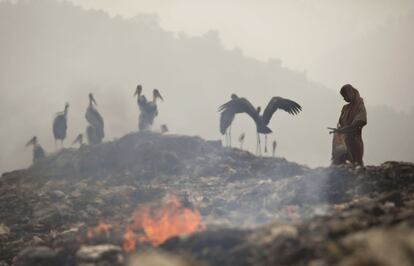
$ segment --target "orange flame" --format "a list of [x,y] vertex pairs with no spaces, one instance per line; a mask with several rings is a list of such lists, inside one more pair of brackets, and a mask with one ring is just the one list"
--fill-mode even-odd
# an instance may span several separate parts
[[107,223],[100,222],[95,228],[92,228],[88,229],[87,233],[87,237],[88,239],[92,239],[95,235],[100,234],[109,233],[109,232],[112,228],[113,227],[109,224],[105,224]]
[[[125,251],[133,251],[135,248],[135,241],[138,241],[142,243],[149,243],[155,246],[162,244],[168,239],[174,236],[189,234],[202,230],[204,228],[201,224],[201,216],[198,211],[183,207],[175,196],[171,195],[165,205],[157,208],[153,206],[146,206],[138,209],[133,215],[133,219],[124,236],[124,244],[123,246]],[[138,230],[142,230],[145,235],[136,237],[133,231]]]
[[136,246],[136,237],[134,232],[129,228],[128,228],[125,233],[124,235],[123,250],[126,252],[131,252],[135,250]]

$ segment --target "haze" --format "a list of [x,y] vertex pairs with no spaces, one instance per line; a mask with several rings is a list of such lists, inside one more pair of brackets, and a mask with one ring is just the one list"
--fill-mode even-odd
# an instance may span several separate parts
[[[31,151],[24,148],[25,142],[33,135],[37,135],[42,145],[50,152],[54,151],[51,127],[54,113],[62,110],[65,102],[70,102],[67,147],[77,134],[85,131],[84,113],[87,105],[87,94],[93,91],[106,123],[107,141],[136,130],[138,111],[132,94],[137,83],[143,84],[146,95],[157,86],[167,101],[161,104],[156,127],[163,123],[167,123],[173,133],[196,135],[209,139],[219,139],[217,106],[229,99],[230,93],[234,92],[263,107],[271,97],[278,95],[295,99],[303,105],[305,111],[296,118],[280,112],[270,124],[275,133],[269,140],[277,139],[279,146],[277,154],[290,160],[315,166],[329,164],[331,136],[327,134],[326,126],[335,126],[343,103],[338,93],[339,87],[345,83],[352,83],[359,89],[368,106],[369,122],[364,134],[366,145],[366,163],[378,163],[388,160],[414,161],[413,138],[412,79],[414,66],[412,25],[414,21],[414,14],[412,1],[228,1],[99,1],[85,0],[72,2],[85,8],[98,8],[104,11],[87,11],[66,2],[60,3],[53,0],[21,1],[16,5],[0,2],[0,31],[2,38],[0,45],[0,130],[0,172],[30,165]],[[255,135],[254,125],[246,116],[238,116],[233,129],[234,141],[242,131],[247,134],[247,148],[254,151]]]
[[231,49],[238,46],[246,55],[265,61],[271,58],[281,59],[283,65],[289,68],[306,72],[311,79],[322,83],[329,88],[336,90],[345,83],[351,83],[363,90],[369,103],[387,105],[400,110],[409,111],[413,106],[410,99],[414,96],[413,86],[410,82],[414,67],[414,53],[409,44],[414,43],[414,36],[411,32],[414,25],[414,1],[408,0],[349,0],[314,0],[310,1],[298,0],[265,0],[261,1],[247,0],[206,1],[200,0],[122,0],[118,1],[104,0],[69,0],[83,7],[101,9],[113,16],[132,17],[139,13],[157,14],[162,28],[191,35],[199,36],[213,29],[218,31],[225,47]]

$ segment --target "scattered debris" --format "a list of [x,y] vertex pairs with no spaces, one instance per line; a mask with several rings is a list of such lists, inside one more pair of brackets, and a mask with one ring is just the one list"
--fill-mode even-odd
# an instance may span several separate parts
[[106,261],[108,263],[112,263],[109,265],[121,265],[124,259],[121,253],[121,249],[117,246],[111,245],[95,245],[93,246],[81,246],[77,252],[76,257],[79,263],[90,263],[102,261]]
[[[383,246],[374,241],[395,234],[390,243],[407,247],[403,253],[390,252],[390,256],[401,262],[410,260],[414,214],[414,165],[410,163],[387,162],[379,166],[356,168],[345,166],[312,169],[280,158],[257,157],[246,151],[221,147],[221,142],[205,141],[200,138],[141,132],[128,135],[116,141],[74,149],[64,149],[45,158],[27,169],[4,174],[0,179],[0,265],[40,265],[35,261],[42,261],[45,265],[77,265],[134,265],[135,252],[168,251],[168,255],[155,253],[149,255],[151,259],[169,261],[170,265],[198,265],[203,262],[212,265],[344,265],[363,263],[365,255],[381,262]],[[191,235],[163,238],[157,242],[158,248],[143,241],[131,244],[140,235],[148,238],[151,234],[145,226],[131,228],[136,210],[143,210],[171,194],[176,195],[181,210],[193,210],[194,217],[201,217],[202,231]],[[138,218],[151,217],[159,211],[150,209]],[[168,256],[187,256],[177,263]],[[359,253],[358,244],[367,247],[367,253]],[[155,225],[160,224],[155,217]]]

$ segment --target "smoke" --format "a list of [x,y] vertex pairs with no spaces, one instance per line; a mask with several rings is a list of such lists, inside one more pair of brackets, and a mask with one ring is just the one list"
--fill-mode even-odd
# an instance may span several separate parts
[[[216,108],[229,99],[231,92],[246,97],[256,106],[265,107],[272,96],[282,96],[300,102],[304,111],[295,118],[278,110],[270,125],[274,132],[268,139],[278,141],[277,155],[312,165],[328,165],[330,157],[330,138],[325,127],[336,124],[342,104],[339,94],[307,79],[305,74],[284,68],[279,60],[264,62],[247,57],[239,49],[227,50],[217,32],[211,31],[199,37],[192,37],[163,30],[157,23],[157,18],[151,19],[146,15],[127,20],[117,17],[111,18],[101,11],[85,11],[66,2],[59,3],[49,0],[19,2],[15,5],[0,2],[0,31],[2,38],[0,45],[0,118],[1,138],[0,171],[7,171],[30,165],[31,151],[24,148],[24,144],[35,134],[41,145],[50,153],[55,152],[52,131],[52,121],[56,112],[62,111],[66,102],[70,102],[67,147],[79,133],[85,133],[86,123],[84,116],[88,103],[87,94],[93,93],[98,103],[97,108],[105,119],[106,142],[137,130],[138,109],[133,93],[137,84],[143,84],[145,96],[150,96],[153,88],[159,88],[166,101],[159,103],[159,113],[154,128],[158,129],[161,124],[167,124],[172,133],[201,136],[208,139],[225,139],[218,133],[219,115]],[[390,109],[368,106],[369,123],[365,134],[367,141],[366,162],[377,163],[390,158],[400,160],[413,160],[412,124],[407,123],[413,114],[397,113]],[[245,148],[254,151],[256,140],[255,126],[252,120],[245,115],[238,115],[234,123],[233,130],[233,144],[239,146],[235,141],[242,132],[246,134]],[[389,140],[390,135],[397,136],[392,144]],[[386,123],[393,123],[389,128]]]

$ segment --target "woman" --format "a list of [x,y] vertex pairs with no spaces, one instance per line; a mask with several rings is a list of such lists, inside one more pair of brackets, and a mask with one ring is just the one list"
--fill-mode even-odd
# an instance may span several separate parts
[[[367,123],[367,114],[363,100],[360,96],[359,92],[351,85],[347,84],[342,87],[340,92],[344,99],[348,104],[344,105],[339,119],[338,128],[333,131],[335,134],[334,139],[332,164],[342,164],[348,161],[356,165],[363,166],[363,159],[364,147],[362,137],[362,129]],[[337,149],[342,141],[346,148],[346,153],[342,157]]]

